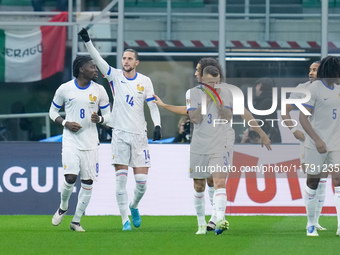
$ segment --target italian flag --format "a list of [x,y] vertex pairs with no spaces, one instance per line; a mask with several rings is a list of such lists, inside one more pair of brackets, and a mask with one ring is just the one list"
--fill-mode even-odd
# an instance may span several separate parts
[[[11,31],[0,30],[0,82],[30,82],[44,79],[58,72],[63,71],[64,65],[66,34],[66,26],[42,26],[38,29],[36,29],[24,34],[14,34],[9,32]],[[63,12],[51,18],[50,22],[63,22],[67,21],[67,12]]]

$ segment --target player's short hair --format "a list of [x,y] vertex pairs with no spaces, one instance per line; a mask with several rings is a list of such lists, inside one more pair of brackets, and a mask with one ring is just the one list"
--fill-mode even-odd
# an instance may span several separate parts
[[340,60],[338,57],[334,56],[328,56],[324,58],[323,58],[318,69],[317,75],[317,79],[323,79],[327,84],[328,85],[334,84],[339,77],[340,79]]
[[315,61],[311,64],[319,64],[320,66],[321,61]]
[[139,60],[139,55],[137,51],[133,49],[129,48],[124,51],[125,52],[130,52],[134,53],[136,60]]
[[275,84],[273,79],[272,78],[264,77],[265,78],[258,79],[255,83],[255,85],[262,84],[260,90],[261,91],[271,91],[271,90],[274,86]]
[[219,69],[215,66],[206,66],[203,70],[203,77],[204,75],[208,75],[208,74],[212,76],[212,77],[216,77],[220,75]]
[[216,59],[212,58],[203,58],[199,60],[198,64],[200,64],[200,76],[203,76],[203,71],[205,67],[210,66],[215,66],[219,71],[221,79],[225,77],[224,76],[222,70],[222,69],[219,63]]
[[78,78],[79,74],[79,70],[83,65],[92,60],[93,59],[89,56],[77,56],[73,62],[73,76],[77,78]]

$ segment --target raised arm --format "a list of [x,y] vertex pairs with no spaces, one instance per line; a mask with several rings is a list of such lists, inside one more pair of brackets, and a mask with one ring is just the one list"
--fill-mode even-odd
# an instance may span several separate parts
[[82,28],[82,29],[78,34],[82,39],[85,43],[85,45],[87,49],[94,61],[101,73],[105,76],[107,75],[110,69],[110,67],[106,61],[101,57],[99,52],[97,50],[92,43],[92,42],[86,29],[84,28]]

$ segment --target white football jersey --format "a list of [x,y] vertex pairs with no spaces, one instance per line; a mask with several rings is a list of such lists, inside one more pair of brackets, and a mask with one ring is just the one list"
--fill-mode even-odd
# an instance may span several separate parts
[[[318,135],[326,144],[327,151],[340,150],[340,124],[339,120],[340,108],[340,87],[336,85],[332,88],[328,87],[323,81],[317,80],[312,83],[308,88],[311,93],[311,97],[310,101],[303,105],[312,109],[312,115],[310,119],[311,124],[314,130]],[[313,149],[316,149],[315,146],[314,140],[307,136],[305,143],[305,147]]]
[[93,112],[98,112],[98,108],[104,109],[110,106],[108,96],[103,86],[91,81],[87,87],[83,88],[77,85],[76,79],[75,79],[61,85],[57,90],[54,96],[51,107],[57,107],[59,110],[64,104],[66,115],[65,120],[71,122],[76,122],[83,127],[77,132],[72,132],[65,127],[63,131],[63,146],[74,147],[80,150],[90,150],[98,148],[99,143],[98,134],[96,126],[96,123],[91,122],[91,116]]
[[[305,94],[304,93],[300,93],[294,92],[296,93],[291,93],[289,99],[300,99],[305,97]],[[308,86],[312,83],[309,81],[298,85],[296,88],[303,89],[304,89],[308,90]]]
[[144,109],[144,101],[148,102],[154,99],[154,92],[153,85],[149,77],[146,76],[137,72],[134,78],[130,79],[124,76],[123,71],[109,66],[109,70],[104,77],[109,81],[113,95],[114,100],[113,105],[110,126],[118,130],[123,130],[127,132],[141,134],[145,134],[147,124],[145,120]]
[[[212,99],[207,106],[207,111],[203,118],[202,122],[198,124],[194,124],[194,128],[190,148],[190,152],[198,154],[212,154],[224,152],[230,144],[228,144],[228,140],[230,142],[235,135],[230,123],[221,123],[221,121],[216,121],[221,119],[216,106]],[[188,111],[195,110],[200,106],[202,101],[202,97],[206,97],[207,95],[202,89],[202,84],[191,89],[186,92],[186,103]],[[233,101],[231,92],[228,89],[222,88],[219,95],[224,104],[224,106],[228,108],[232,108]],[[221,103],[216,100],[217,105]]]

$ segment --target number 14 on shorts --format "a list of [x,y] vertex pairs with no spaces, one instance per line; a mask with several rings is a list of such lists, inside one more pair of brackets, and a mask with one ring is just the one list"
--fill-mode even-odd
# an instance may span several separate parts
[[145,157],[145,161],[147,164],[150,160],[150,157],[149,150],[143,150]]

